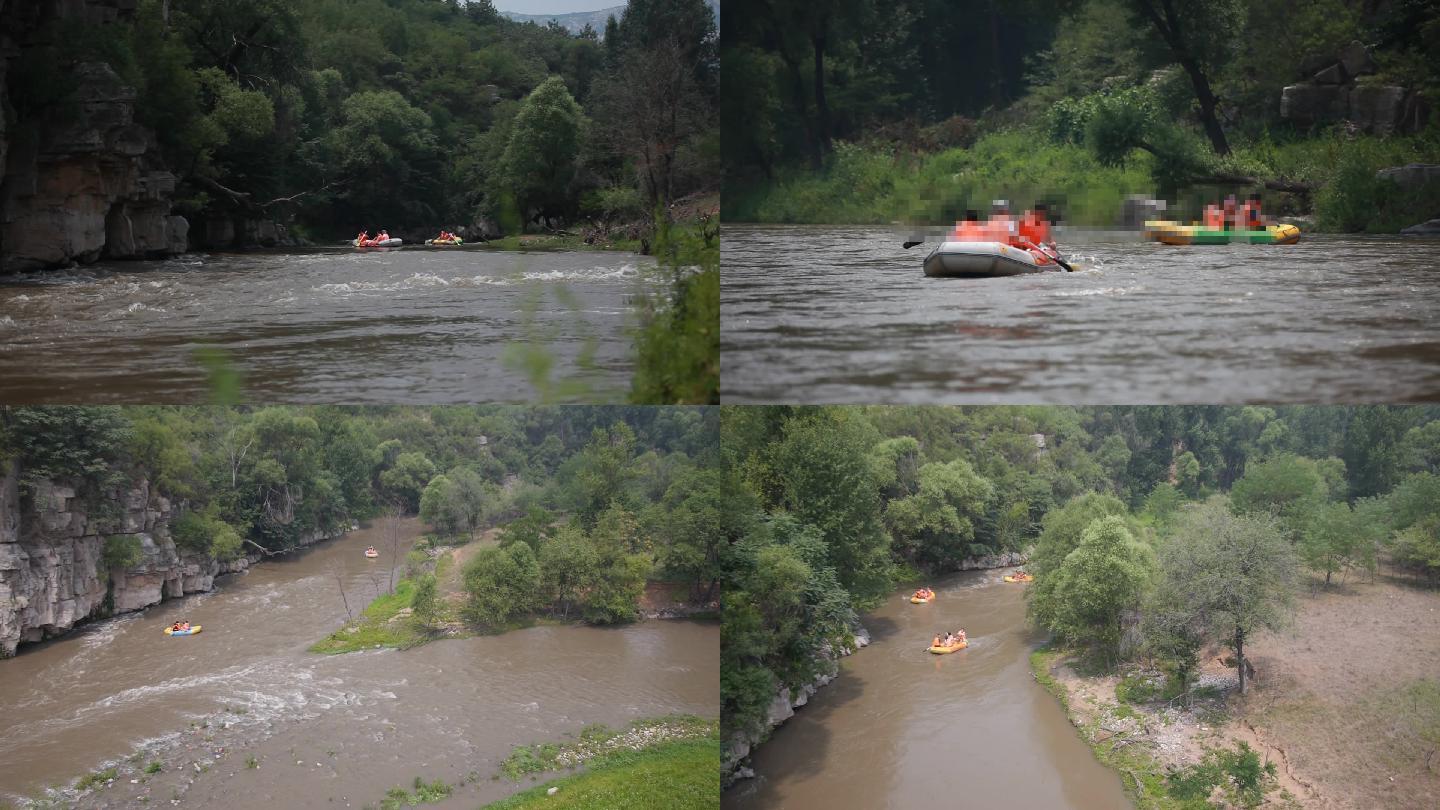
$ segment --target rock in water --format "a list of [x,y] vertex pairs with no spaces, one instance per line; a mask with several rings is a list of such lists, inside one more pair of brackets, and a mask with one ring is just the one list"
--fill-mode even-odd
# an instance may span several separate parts
[[1400,233],[1406,235],[1440,235],[1440,219],[1431,219],[1431,220],[1402,229]]

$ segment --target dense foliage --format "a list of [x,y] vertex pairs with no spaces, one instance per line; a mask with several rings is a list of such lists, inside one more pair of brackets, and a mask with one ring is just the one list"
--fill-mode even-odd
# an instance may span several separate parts
[[875,604],[899,581],[959,569],[962,560],[1005,551],[1030,550],[1030,617],[1061,640],[1111,661],[1146,650],[1174,662],[1184,679],[1205,643],[1224,642],[1237,652],[1237,667],[1251,633],[1284,625],[1303,566],[1316,574],[1317,588],[1352,570],[1373,571],[1384,554],[1401,574],[1440,579],[1440,431],[1440,410],[1430,407],[990,407],[723,407],[720,430],[729,518],[723,532],[722,718],[728,730],[759,731],[777,688],[808,683],[852,637],[857,612]]
[[64,35],[42,37],[8,80],[21,125],[73,105],[72,68],[79,62],[105,60],[138,94],[136,119],[156,132],[166,164],[181,179],[182,214],[264,216],[286,220],[320,238],[350,237],[358,230],[492,220],[510,234],[531,223],[644,216],[659,203],[718,186],[718,66],[714,51],[716,19],[704,0],[633,1],[606,30],[569,34],[561,26],[511,22],[487,0],[191,0],[141,0],[137,13],[116,24],[92,28],[66,21]]
[[1391,231],[1440,213],[1435,184],[1404,187],[1376,177],[1376,169],[1440,157],[1440,118],[1422,104],[1417,134],[1361,136],[1345,125],[1301,126],[1280,116],[1282,88],[1308,79],[1355,41],[1367,44],[1375,69],[1361,84],[1399,85],[1433,101],[1440,91],[1440,10],[1429,2],[1365,3],[1346,0],[1253,5],[1230,0],[1030,0],[1008,3],[877,2],[870,0],[807,4],[786,2],[743,2],[721,34],[721,57],[727,80],[721,105],[728,126],[724,149],[727,218],[786,222],[951,222],[992,198],[1059,203],[1067,219],[1090,224],[1111,224],[1124,195],[1147,191],[1176,198],[1192,215],[1221,188],[1263,190],[1270,211],[1314,212],[1322,229]]
[[[566,510],[584,500],[597,517],[586,529],[602,550],[597,569],[611,577],[597,585],[588,579],[585,616],[608,621],[634,614],[635,589],[651,572],[683,582],[695,594],[711,596],[717,575],[710,520],[713,514],[704,471],[717,463],[717,414],[713,409],[625,407],[504,407],[356,408],[326,407],[262,407],[0,408],[0,459],[14,458],[27,493],[48,479],[75,485],[83,495],[93,498],[146,479],[175,506],[170,533],[183,552],[226,559],[248,551],[282,552],[317,534],[333,533],[381,512],[420,512],[440,530],[467,538],[484,526],[537,510]],[[527,577],[548,560],[543,546],[526,559],[514,560]],[[617,455],[606,464],[595,458],[612,452],[609,436],[626,437]],[[106,563],[123,567],[130,555],[118,543]],[[623,555],[643,552],[648,565],[640,566]]]

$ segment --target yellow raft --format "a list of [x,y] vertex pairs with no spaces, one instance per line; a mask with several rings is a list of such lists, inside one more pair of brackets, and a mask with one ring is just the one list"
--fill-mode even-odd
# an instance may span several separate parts
[[968,646],[968,640],[952,646],[932,646],[928,648],[929,653],[940,655],[952,653],[965,648]]
[[1240,230],[1213,228],[1200,225],[1188,225],[1166,220],[1152,220],[1145,223],[1144,235],[1147,239],[1170,245],[1201,245],[1239,243],[1288,245],[1298,243],[1301,233],[1297,226],[1290,224],[1271,225],[1262,230]]
[[175,631],[172,626],[167,626],[163,631],[166,636],[183,636],[199,634],[202,630],[202,625],[194,625],[189,630],[179,631]]
[[1003,580],[1008,583],[1012,583],[1029,582],[1033,580],[1033,575],[1026,574],[1021,576],[1007,575],[1003,577]]
[[912,596],[909,601],[913,604],[925,604],[929,602],[929,599],[923,599],[916,596]]

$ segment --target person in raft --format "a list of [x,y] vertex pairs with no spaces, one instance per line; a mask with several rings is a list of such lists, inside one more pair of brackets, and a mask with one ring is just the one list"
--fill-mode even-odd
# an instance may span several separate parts
[[372,553],[376,553],[376,550],[374,546],[371,546],[367,548],[366,553],[368,554]]
[[986,241],[988,237],[985,223],[980,221],[978,212],[973,209],[968,209],[963,220],[957,221],[951,236],[951,241]]
[[933,647],[938,647],[947,646],[942,643],[942,638],[940,633],[936,633],[932,640],[931,645]]
[[176,622],[172,627],[172,632],[179,632],[188,631],[191,627],[190,622],[187,621],[183,622]]
[[1261,212],[1261,199],[1259,193],[1251,193],[1239,208],[1239,227],[1246,230],[1264,230],[1267,226]]
[[1018,235],[1018,224],[1015,218],[1010,213],[1008,201],[1001,199],[992,201],[991,213],[986,224],[992,236],[992,241],[1000,242],[1009,244],[1013,243]]
[[362,230],[362,232],[357,236],[356,241],[356,245],[362,245],[368,241],[368,230]]
[[382,229],[377,235],[375,239],[376,242],[381,242],[385,241],[389,239],[388,231]]

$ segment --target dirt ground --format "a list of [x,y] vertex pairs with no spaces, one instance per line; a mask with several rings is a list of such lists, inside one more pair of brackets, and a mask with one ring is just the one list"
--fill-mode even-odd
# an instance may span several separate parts
[[491,528],[484,531],[473,542],[444,551],[451,559],[444,577],[437,584],[437,590],[448,601],[457,607],[464,602],[465,596],[462,585],[464,568],[480,549],[493,546],[498,542],[499,528]]
[[1351,580],[1345,586],[1300,597],[1293,629],[1256,638],[1250,657],[1258,673],[1257,688],[1245,703],[1239,723],[1248,723],[1269,742],[1285,750],[1296,774],[1313,784],[1318,798],[1311,806],[1329,808],[1440,807],[1440,756],[1425,757],[1440,745],[1440,715],[1417,704],[1408,705],[1405,690],[1440,679],[1440,591],[1413,586],[1408,580],[1382,572],[1372,582]]
[[1068,666],[1058,666],[1053,674],[1069,693],[1071,711],[1082,729],[1098,722],[1093,739],[1143,745],[1164,766],[1181,766],[1199,761],[1206,746],[1230,747],[1243,740],[1277,765],[1279,784],[1293,799],[1273,790],[1266,807],[1333,808],[1440,808],[1440,711],[1435,702],[1440,694],[1440,592],[1413,586],[1404,579],[1381,572],[1372,580],[1352,580],[1340,587],[1311,589],[1298,598],[1293,627],[1283,632],[1257,635],[1247,652],[1257,674],[1242,701],[1235,692],[1235,671],[1221,663],[1222,651],[1214,647],[1204,654],[1197,683],[1222,689],[1223,697],[1197,701],[1190,712],[1159,703],[1137,708],[1139,717],[1117,716],[1116,676],[1082,677]]

